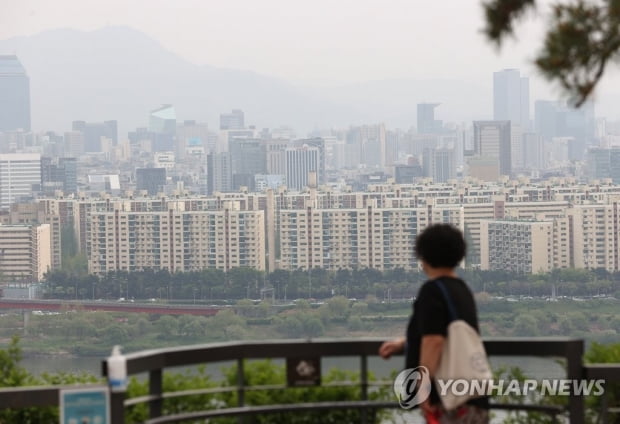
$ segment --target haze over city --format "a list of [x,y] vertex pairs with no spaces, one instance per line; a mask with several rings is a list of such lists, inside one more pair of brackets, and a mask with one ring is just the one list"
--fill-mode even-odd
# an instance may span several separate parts
[[[384,122],[388,126],[406,129],[415,124],[414,104],[422,102],[442,103],[437,113],[444,121],[459,122],[492,118],[492,72],[505,68],[518,68],[530,78],[531,100],[561,98],[561,91],[540,78],[531,61],[542,44],[542,28],[546,21],[546,3],[517,27],[517,36],[498,50],[482,37],[483,16],[479,1],[441,1],[290,2],[282,1],[251,2],[147,1],[119,2],[63,1],[52,4],[41,1],[5,2],[0,25],[0,54],[18,54],[28,71],[32,86],[33,129],[64,131],[71,119],[99,120],[118,119],[122,134],[145,123],[144,109],[160,103],[174,103],[181,119],[198,119],[214,126],[219,112],[236,107],[246,110],[252,124],[260,127],[293,126],[302,134],[310,130],[370,122]],[[620,93],[617,71],[611,67],[595,95],[597,115],[617,119],[612,99]]]

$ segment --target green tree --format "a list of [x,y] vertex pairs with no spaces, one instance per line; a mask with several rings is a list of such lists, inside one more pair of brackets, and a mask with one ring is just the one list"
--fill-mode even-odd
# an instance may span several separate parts
[[539,335],[538,325],[534,317],[530,315],[521,314],[516,318],[514,330],[515,335],[520,336],[528,336],[530,337]]

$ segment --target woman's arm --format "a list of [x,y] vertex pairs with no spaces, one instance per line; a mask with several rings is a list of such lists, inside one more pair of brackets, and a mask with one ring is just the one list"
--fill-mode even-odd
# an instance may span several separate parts
[[406,341],[405,336],[397,339],[387,341],[382,344],[379,350],[379,355],[385,359],[389,359],[393,354],[402,353],[404,349]]
[[441,356],[443,350],[445,339],[444,335],[434,334],[426,335],[422,337],[420,352],[420,366],[423,366],[427,368],[431,377],[433,377],[439,365]]

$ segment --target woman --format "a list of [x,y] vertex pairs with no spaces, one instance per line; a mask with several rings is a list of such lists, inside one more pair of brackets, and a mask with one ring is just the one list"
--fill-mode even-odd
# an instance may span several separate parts
[[[428,369],[431,378],[434,376],[439,364],[447,332],[447,328],[451,321],[444,296],[437,282],[441,281],[453,303],[459,318],[464,320],[479,332],[477,313],[473,295],[466,283],[457,276],[455,270],[465,257],[466,251],[466,243],[460,230],[450,224],[435,224],[426,228],[416,239],[415,252],[428,279],[421,287],[413,304],[413,313],[410,319],[405,337],[383,343],[379,351],[380,356],[386,359],[397,353],[405,353],[407,369],[423,366]],[[419,406],[428,423],[439,423],[443,424],[456,423],[488,423],[488,397],[483,397],[470,400],[453,411],[446,411],[443,407],[435,386],[433,385],[429,398]]]

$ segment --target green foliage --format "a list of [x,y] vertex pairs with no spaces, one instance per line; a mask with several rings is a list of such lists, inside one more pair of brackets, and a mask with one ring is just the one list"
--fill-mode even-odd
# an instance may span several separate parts
[[[514,394],[505,394],[501,396],[494,396],[494,403],[515,404],[530,404],[562,406],[566,406],[566,397],[556,396],[542,395],[540,387],[538,390],[528,391],[525,397]],[[505,424],[549,424],[557,422],[555,418],[544,413],[538,412],[509,411],[503,422]],[[518,381],[520,387],[523,387],[523,382],[527,379],[532,379],[531,375],[527,377],[519,367],[511,367],[508,369],[502,369],[494,371],[494,379],[506,381]]]
[[[359,374],[355,372],[336,369],[330,369],[322,378],[322,387],[306,387],[248,391],[245,395],[245,404],[254,406],[265,405],[335,401],[360,400],[361,393],[358,385],[350,385],[350,383],[359,383]],[[256,417],[254,422],[261,424],[294,424],[317,423],[350,423],[361,422],[361,412],[357,410],[335,410],[329,411],[294,413],[264,414]],[[262,361],[246,361],[244,365],[244,381],[247,386],[285,385],[286,381],[285,369],[284,365],[276,365],[267,359]],[[225,386],[233,386],[237,384],[237,368],[235,364],[225,370]],[[369,400],[389,399],[390,392],[387,388],[369,393]],[[227,406],[237,406],[237,392],[230,392],[222,395],[221,399]],[[381,414],[374,416],[369,412],[368,423],[377,423],[381,421]],[[374,376],[369,376],[370,381],[374,381]]]
[[[586,363],[612,363],[616,364],[620,363],[620,343],[616,342],[605,345],[594,342],[583,356]],[[613,384],[605,384],[605,393],[608,403],[608,408],[614,408],[617,412],[620,407],[620,382]],[[599,418],[597,414],[601,409],[603,397],[597,397],[591,396],[586,399],[586,404],[588,408],[590,422],[599,422]],[[620,412],[610,413],[609,422],[620,422]]]
[[[163,376],[163,392],[170,393],[187,391],[202,390],[217,387],[217,383],[211,381],[210,377],[206,372],[206,368],[202,366],[195,369],[188,370],[178,373],[165,372]],[[214,395],[210,394],[195,394],[187,396],[173,396],[165,398],[162,407],[162,414],[167,415],[185,412],[209,410],[221,406]],[[141,423],[148,419],[148,403],[140,403],[126,409],[125,420],[126,424]],[[148,395],[148,381],[132,378],[128,384],[127,397],[131,398]]]
[[[22,367],[19,364],[22,358],[21,348],[19,345],[19,338],[14,336],[6,349],[0,349],[0,387],[12,387],[46,385],[62,385],[96,383],[101,380],[86,373],[77,374],[67,373],[52,374],[46,373],[39,378],[35,378]],[[24,408],[18,409],[4,408],[0,408],[0,424],[12,424],[16,423],[25,424],[32,424],[51,423],[58,422],[58,412],[57,408],[51,407],[39,407],[37,408]]]

